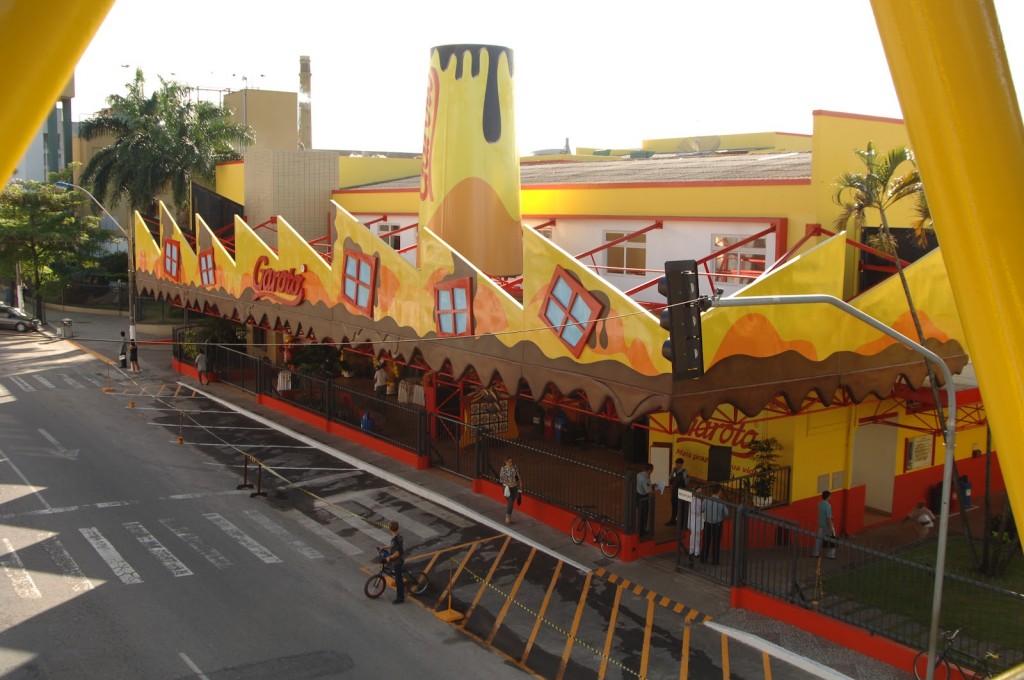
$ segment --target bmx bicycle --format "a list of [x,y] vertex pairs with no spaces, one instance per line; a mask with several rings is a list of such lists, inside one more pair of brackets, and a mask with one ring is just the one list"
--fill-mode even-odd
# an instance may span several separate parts
[[[378,553],[381,566],[379,572],[371,576],[366,582],[364,589],[365,595],[372,599],[378,598],[385,590],[389,581],[394,584],[394,570],[387,562],[388,552],[387,548],[379,548]],[[414,595],[419,595],[425,592],[429,586],[429,579],[424,572],[415,572],[408,570],[403,570],[403,581],[407,590]]]
[[577,506],[576,508],[579,514],[573,521],[570,528],[570,534],[574,543],[582,544],[589,533],[606,557],[613,558],[618,555],[621,549],[621,541],[617,532],[607,525],[607,518],[589,511],[596,506]]
[[[943,634],[944,642],[936,654],[933,676],[934,680],[950,680],[954,678],[972,677],[982,680],[994,677],[995,672],[990,666],[993,662],[998,661],[1000,655],[991,651],[986,651],[985,656],[979,658],[956,649],[954,642],[961,631],[961,627]],[[928,668],[928,651],[922,651],[915,658],[913,664],[913,672],[916,680],[926,680]],[[958,673],[951,672],[955,668]]]

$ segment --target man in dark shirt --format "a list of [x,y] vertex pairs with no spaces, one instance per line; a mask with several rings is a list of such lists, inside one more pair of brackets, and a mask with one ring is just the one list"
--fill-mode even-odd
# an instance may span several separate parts
[[403,577],[404,557],[404,539],[399,533],[399,525],[397,521],[390,521],[389,528],[392,534],[387,561],[393,569],[397,596],[393,603],[398,604],[404,602],[404,581]]
[[[669,481],[671,494],[670,500],[671,506],[671,519],[665,524],[667,526],[676,524],[680,502],[678,499],[678,490],[688,488],[689,484],[688,472],[685,469],[683,458],[676,458],[674,466],[670,473]],[[684,520],[686,519],[685,511],[682,515]]]

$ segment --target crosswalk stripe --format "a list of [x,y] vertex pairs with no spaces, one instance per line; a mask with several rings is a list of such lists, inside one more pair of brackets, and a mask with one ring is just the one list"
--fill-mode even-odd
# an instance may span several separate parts
[[426,500],[419,496],[398,487],[389,487],[386,493],[408,503],[428,515],[437,517],[459,528],[468,528],[477,524],[459,513],[449,511],[436,504]]
[[137,522],[129,522],[122,524],[156,559],[176,577],[190,576],[194,573],[143,526]]
[[362,549],[349,542],[342,538],[326,527],[315,520],[304,515],[299,515],[296,519],[297,522],[308,530],[318,535],[326,542],[346,555],[356,555],[362,553]]
[[390,533],[377,528],[371,525],[365,520],[359,517],[346,515],[339,518],[347,524],[373,539],[378,545],[386,545],[390,543],[391,537]]
[[55,385],[43,376],[39,375],[33,375],[32,377],[38,382],[49,389],[55,389]]
[[42,597],[31,576],[25,568],[20,558],[9,539],[5,537],[3,542],[8,554],[0,557],[0,564],[18,596],[27,599],[38,599]]
[[[346,492],[330,496],[324,500],[336,504],[347,502],[357,503],[386,519],[399,522],[402,529],[410,532],[422,538],[432,538],[438,536],[439,532],[424,524],[413,519],[396,508],[386,506],[374,500],[371,496],[386,490],[380,489],[371,489]],[[391,490],[389,487],[385,492],[390,494]]]
[[42,546],[60,572],[63,579],[69,583],[71,591],[76,593],[93,590],[93,584],[85,575],[62,543],[53,534],[41,533],[37,536],[42,542]]
[[203,515],[206,518],[258,558],[265,563],[280,563],[283,561],[275,555],[271,551],[243,532],[239,528],[222,516],[216,513],[208,513]]
[[79,531],[92,546],[120,580],[127,585],[137,584],[143,582],[141,577],[120,554],[108,540],[94,527],[80,528]]
[[11,380],[20,388],[24,391],[29,392],[34,392],[35,388],[29,383],[23,379],[17,376],[11,376]]
[[85,380],[86,380],[96,387],[102,388],[106,386],[103,381],[93,377],[89,376],[83,376]]
[[188,546],[220,570],[232,565],[231,561],[215,548],[208,545],[196,534],[192,532],[186,527],[179,524],[173,519],[161,519],[160,521],[163,525]]
[[274,522],[269,518],[255,510],[247,510],[244,514],[261,526],[288,544],[294,549],[308,559],[321,559],[324,557],[322,553],[309,546],[289,532],[282,526]]
[[66,374],[58,374],[62,381],[69,386],[75,389],[85,389],[85,386],[73,379],[70,375]]

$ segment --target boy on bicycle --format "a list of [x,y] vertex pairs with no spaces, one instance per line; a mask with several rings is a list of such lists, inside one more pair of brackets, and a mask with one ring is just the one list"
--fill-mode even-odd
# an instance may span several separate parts
[[388,526],[392,534],[392,537],[389,548],[389,552],[386,562],[392,567],[393,571],[397,596],[392,604],[399,604],[404,602],[404,577],[403,573],[404,559],[404,539],[399,533],[399,525],[397,521],[391,521]]

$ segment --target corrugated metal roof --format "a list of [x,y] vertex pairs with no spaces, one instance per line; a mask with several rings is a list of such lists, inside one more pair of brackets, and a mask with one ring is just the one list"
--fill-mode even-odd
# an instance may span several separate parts
[[[810,180],[811,174],[811,152],[788,152],[780,153],[690,155],[632,160],[589,162],[566,162],[526,164],[521,166],[521,185],[625,184],[745,181]],[[419,188],[420,176],[366,185],[360,188],[385,189]]]

